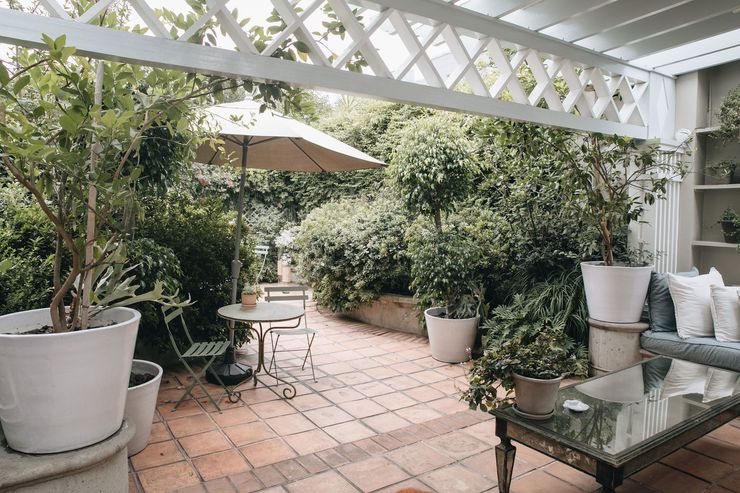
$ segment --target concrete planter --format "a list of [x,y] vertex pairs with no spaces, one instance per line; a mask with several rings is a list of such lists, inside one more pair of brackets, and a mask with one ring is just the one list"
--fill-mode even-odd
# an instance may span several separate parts
[[387,329],[418,335],[423,335],[423,329],[417,317],[415,309],[415,301],[413,297],[398,295],[386,294],[380,296],[377,300],[361,306],[354,310],[343,314],[349,318]]
[[431,349],[433,359],[444,362],[453,363],[467,362],[470,358],[470,353],[475,343],[479,317],[463,319],[452,319],[439,316],[445,312],[445,307],[436,307],[428,309],[424,312]]
[[128,388],[124,415],[127,420],[135,424],[136,428],[136,433],[128,445],[127,455],[131,456],[143,450],[147,445],[151,430],[153,418],[163,371],[161,367],[155,363],[142,360],[133,360],[131,372],[142,374],[147,373],[155,375],[153,379],[140,385]]
[[135,432],[135,426],[124,420],[119,429],[110,437],[93,445],[72,451],[54,454],[30,455],[17,452],[3,446],[2,430],[0,428],[0,491],[18,493],[128,493],[128,465],[125,447]]
[[513,376],[515,383],[515,398],[517,410],[525,414],[536,416],[549,417],[554,410],[556,402],[559,385],[563,378],[562,376],[554,379],[539,379],[527,377],[514,373]]
[[589,314],[590,318],[606,322],[619,323],[634,323],[640,320],[648,289],[653,266],[630,267],[626,266],[607,266],[602,262],[582,262],[581,267]]
[[105,439],[120,429],[123,416],[136,336],[141,315],[138,311],[128,308],[114,308],[103,313],[94,321],[102,327],[81,331],[57,334],[23,335],[27,331],[51,325],[49,309],[41,309],[0,316],[0,420],[9,446],[17,451],[36,454],[61,452],[88,446]]

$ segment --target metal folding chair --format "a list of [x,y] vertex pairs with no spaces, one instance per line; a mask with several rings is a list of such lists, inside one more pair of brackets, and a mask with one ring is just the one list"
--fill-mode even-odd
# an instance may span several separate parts
[[[305,335],[307,342],[307,346],[302,365],[300,366],[303,371],[308,360],[310,362],[313,380],[316,381],[315,372],[313,363],[311,350],[314,338],[317,332],[316,330],[308,327],[307,318],[304,313],[304,326],[297,328],[277,328],[270,331],[272,351],[271,359],[268,371],[271,371],[274,363],[275,369],[275,375],[277,375],[278,366],[275,358],[277,352],[292,352],[301,351],[304,349],[288,349],[278,350],[277,348],[281,336],[288,336]],[[303,302],[303,307],[305,312],[308,296],[306,286],[291,286],[287,287],[265,287],[265,300],[268,302],[291,301],[295,301],[299,300]]]
[[[240,398],[239,393],[231,391],[223,382],[219,376],[210,368],[217,357],[223,356],[230,344],[228,340],[222,341],[196,342],[192,339],[183,316],[183,309],[170,306],[161,306],[164,320],[173,348],[182,364],[192,377],[192,381],[175,405],[173,411],[177,408],[188,395],[196,399],[192,391],[197,384],[220,413],[221,409],[206,388],[201,379],[209,369],[223,389],[231,402],[237,402]],[[183,331],[190,345],[184,352],[180,350],[169,323],[179,317]],[[194,359],[205,359],[207,364],[197,373],[187,361]]]
[[259,282],[266,263],[266,261],[269,251],[269,246],[265,245],[257,245],[255,248],[255,254],[262,257],[262,262],[258,273],[256,279],[257,282]]

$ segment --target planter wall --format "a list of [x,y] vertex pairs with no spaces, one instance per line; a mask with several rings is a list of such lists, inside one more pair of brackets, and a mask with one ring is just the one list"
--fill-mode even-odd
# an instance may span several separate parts
[[350,318],[373,325],[392,330],[418,335],[423,335],[423,329],[417,317],[414,300],[412,296],[392,295],[381,295],[379,299],[349,312],[345,312],[344,315]]
[[[135,426],[124,421],[119,429],[110,437],[94,445],[69,452],[41,455],[30,455],[18,453],[0,445],[0,491],[20,493],[128,493],[128,465],[126,453],[126,445],[135,433]],[[0,428],[0,443],[2,443],[2,432]]]
[[136,433],[128,445],[128,456],[134,455],[146,447],[149,439],[159,389],[163,372],[160,366],[152,362],[140,360],[133,360],[132,367],[132,373],[147,373],[155,375],[153,379],[140,385],[128,388],[124,415],[127,420],[135,424],[136,428]]
[[468,361],[470,357],[468,350],[472,350],[474,346],[478,327],[479,317],[464,319],[450,319],[439,316],[445,311],[443,307],[428,308],[424,313],[431,349],[432,357],[439,361],[450,363],[459,363]]
[[123,417],[129,377],[140,316],[138,311],[127,308],[115,308],[107,311],[95,320],[104,327],[68,333],[36,335],[22,335],[27,331],[51,324],[48,308],[0,316],[0,418],[8,444],[17,451],[28,453],[53,453],[85,447],[108,438],[120,428]]

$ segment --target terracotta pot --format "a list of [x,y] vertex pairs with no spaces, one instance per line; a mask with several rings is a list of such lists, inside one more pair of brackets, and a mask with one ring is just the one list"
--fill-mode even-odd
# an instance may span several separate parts
[[246,306],[255,306],[257,302],[257,295],[255,294],[250,294],[242,293],[241,298],[241,303]]

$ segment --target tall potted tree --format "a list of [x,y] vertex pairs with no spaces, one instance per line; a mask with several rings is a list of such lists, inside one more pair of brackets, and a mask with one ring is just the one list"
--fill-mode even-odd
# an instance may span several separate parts
[[138,287],[126,261],[127,225],[137,213],[135,187],[139,173],[134,159],[143,134],[154,126],[168,125],[183,130],[190,123],[187,101],[212,91],[216,79],[191,79],[180,73],[78,59],[63,37],[52,39],[44,36],[45,50],[17,50],[11,71],[0,62],[0,166],[27,191],[53,225],[56,236],[52,296],[49,308],[9,314],[0,318],[0,418],[9,446],[26,453],[51,453],[80,448],[102,440],[116,432],[121,425],[140,313],[125,306],[144,301],[172,302],[158,282],[148,293],[136,294]]
[[[647,206],[654,204],[657,199],[664,198],[669,180],[685,172],[682,162],[673,165],[665,155],[676,151],[661,151],[656,144],[640,148],[634,140],[625,137],[591,134],[584,137],[579,145],[572,146],[573,151],[567,154],[572,163],[580,172],[577,179],[586,199],[586,213],[599,233],[601,239],[599,247],[602,260],[581,263],[589,314],[591,318],[607,322],[620,323],[634,323],[640,320],[653,266],[644,261],[640,252],[631,252],[626,247],[626,235],[630,223],[639,221]],[[618,250],[620,236],[622,249]]]
[[453,225],[445,224],[442,216],[454,210],[457,204],[468,196],[477,167],[470,157],[466,139],[458,124],[438,117],[430,117],[417,122],[403,133],[393,154],[390,174],[409,212],[429,217],[432,222],[422,221],[410,230],[408,239],[411,262],[411,287],[420,305],[425,308],[424,314],[433,357],[444,362],[460,362],[469,360],[469,350],[474,346],[479,319],[480,298],[474,296],[474,276],[481,249]]

